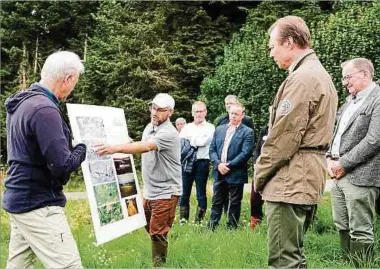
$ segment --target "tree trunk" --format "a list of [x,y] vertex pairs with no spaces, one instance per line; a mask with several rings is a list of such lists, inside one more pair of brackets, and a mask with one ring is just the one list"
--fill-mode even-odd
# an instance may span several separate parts
[[38,45],[39,39],[37,35],[36,44],[35,57],[34,66],[34,70],[33,71],[35,76],[37,74],[37,70],[38,58]]
[[86,62],[87,48],[88,37],[88,33],[87,32],[85,36],[84,49],[83,58],[83,62]]

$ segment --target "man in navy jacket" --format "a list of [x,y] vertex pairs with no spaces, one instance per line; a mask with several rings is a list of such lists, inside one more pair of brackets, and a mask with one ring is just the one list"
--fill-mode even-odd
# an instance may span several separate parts
[[85,158],[86,154],[86,145],[79,144],[72,148],[70,130],[62,115],[59,105],[59,100],[65,100],[77,83],[80,74],[84,69],[82,62],[75,53],[64,51],[53,53],[48,57],[42,69],[40,82],[32,84],[27,90],[12,95],[6,100],[7,120],[7,139],[8,169],[3,200],[3,207],[9,214],[11,222],[11,236],[9,244],[9,255],[6,268],[26,268],[31,266],[36,255],[46,268],[81,268],[82,266],[77,247],[63,211],[66,201],[62,189],[69,179],[70,173],[76,170]]
[[229,204],[227,228],[237,229],[240,215],[244,184],[248,182],[248,162],[253,152],[254,145],[253,134],[253,130],[241,123],[244,116],[244,106],[241,104],[233,104],[229,110],[229,124],[222,125],[217,127],[210,146],[210,158],[213,165],[213,176],[215,180],[213,188],[213,194],[210,220],[208,224],[209,228],[214,229],[217,227],[222,213],[224,197],[229,196]]

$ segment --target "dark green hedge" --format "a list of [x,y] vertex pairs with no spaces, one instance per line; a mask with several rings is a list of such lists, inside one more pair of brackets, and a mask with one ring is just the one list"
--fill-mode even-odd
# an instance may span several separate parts
[[278,68],[268,54],[268,37],[267,30],[277,18],[288,15],[297,15],[303,17],[311,30],[312,38],[312,46],[327,70],[332,76],[342,103],[347,94],[341,83],[341,72],[340,65],[343,61],[356,57],[365,57],[372,60],[376,68],[380,68],[380,2],[359,2],[335,3],[332,10],[328,12],[322,11],[317,4],[309,2],[302,3],[276,2],[262,2],[257,9],[250,10],[248,21],[225,49],[223,58],[219,59],[219,63],[213,75],[206,78],[201,85],[202,93],[201,98],[208,103],[211,118],[215,118],[224,112],[223,99],[227,94],[236,94],[246,106],[248,114],[253,117],[257,127],[265,125],[268,119],[268,107],[272,102],[277,90],[287,73]]

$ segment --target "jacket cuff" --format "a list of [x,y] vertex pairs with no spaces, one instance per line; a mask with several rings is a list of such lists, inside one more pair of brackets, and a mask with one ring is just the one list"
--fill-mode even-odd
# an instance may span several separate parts
[[339,158],[339,162],[344,169],[345,171],[350,170],[350,168],[354,166],[354,164],[352,164],[347,158],[346,159],[344,155],[343,157]]
[[79,162],[80,163],[81,163],[85,160],[86,156],[86,145],[82,143],[78,143],[74,148],[72,153]]

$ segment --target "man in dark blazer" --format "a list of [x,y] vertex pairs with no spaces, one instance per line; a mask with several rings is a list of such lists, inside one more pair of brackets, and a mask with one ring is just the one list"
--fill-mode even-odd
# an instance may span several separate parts
[[[230,106],[240,102],[239,101],[236,95],[227,95],[224,100],[225,106],[227,113],[226,115],[219,117],[215,120],[215,127],[217,127],[225,124],[229,124],[229,110]],[[252,129],[253,131],[253,139],[255,142],[254,124],[252,118],[245,114],[242,120],[242,124]],[[223,211],[227,216],[228,206],[229,206],[228,201],[228,197],[227,195],[224,199]]]
[[229,124],[222,125],[216,128],[210,147],[210,159],[213,165],[213,176],[215,180],[213,188],[213,194],[210,220],[207,226],[213,230],[217,227],[222,213],[224,199],[227,195],[229,198],[229,204],[227,228],[237,229],[240,215],[244,184],[248,182],[248,162],[253,152],[254,144],[253,133],[252,129],[241,123],[244,116],[244,106],[241,104],[235,104],[230,106],[229,111]]
[[364,260],[371,258],[373,252],[374,234],[375,204],[380,192],[380,87],[373,82],[374,72],[373,64],[368,60],[361,57],[342,63],[343,85],[347,88],[350,94],[338,115],[336,127],[333,138],[333,142],[327,154],[327,162],[330,175],[335,178],[332,190],[332,201],[333,221],[339,231],[341,247],[345,256],[350,253],[357,267]]

